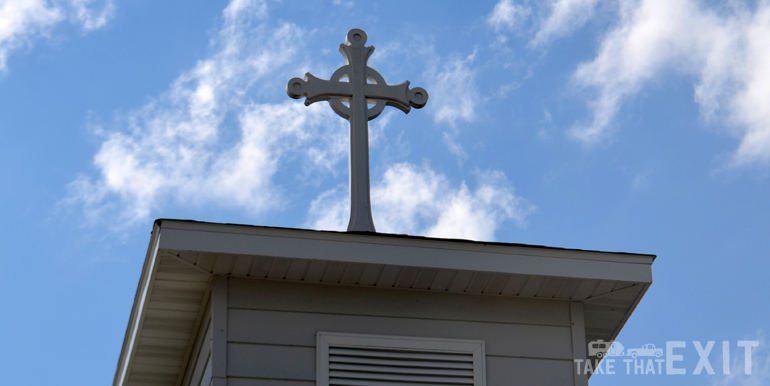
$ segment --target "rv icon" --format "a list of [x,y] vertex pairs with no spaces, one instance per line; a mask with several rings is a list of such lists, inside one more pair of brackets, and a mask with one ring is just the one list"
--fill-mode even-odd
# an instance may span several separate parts
[[605,356],[619,356],[623,355],[624,347],[620,342],[616,341],[605,341],[600,339],[600,340],[590,342],[588,346],[588,356],[595,356],[600,359]]

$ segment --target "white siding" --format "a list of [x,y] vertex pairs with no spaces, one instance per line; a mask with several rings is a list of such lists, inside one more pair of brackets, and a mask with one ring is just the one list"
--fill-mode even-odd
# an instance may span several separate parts
[[183,385],[188,386],[206,386],[210,384],[211,380],[211,355],[212,339],[211,316],[207,308],[207,311],[202,322],[189,362]]
[[487,385],[574,385],[573,367],[572,327],[569,302],[546,301],[460,294],[291,283],[263,280],[229,278],[227,289],[227,368],[228,386],[266,385],[305,386],[315,385],[316,331],[422,337],[482,340],[487,344]]

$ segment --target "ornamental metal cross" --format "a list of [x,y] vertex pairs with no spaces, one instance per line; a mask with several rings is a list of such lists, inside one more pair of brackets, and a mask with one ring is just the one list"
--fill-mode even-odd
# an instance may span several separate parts
[[367,65],[368,58],[375,51],[373,46],[366,47],[367,34],[359,29],[353,29],[348,32],[346,42],[339,49],[347,64],[336,70],[329,80],[324,80],[307,73],[304,78],[293,78],[288,82],[287,91],[288,95],[295,99],[306,97],[305,106],[315,102],[328,100],[332,108],[336,113],[350,122],[350,184],[351,212],[348,231],[375,232],[371,211],[370,192],[368,134],[368,122],[381,114],[385,106],[389,105],[408,113],[412,107],[421,108],[427,103],[428,93],[422,88],[409,88],[409,80],[397,85],[387,85],[383,77],[376,71]]

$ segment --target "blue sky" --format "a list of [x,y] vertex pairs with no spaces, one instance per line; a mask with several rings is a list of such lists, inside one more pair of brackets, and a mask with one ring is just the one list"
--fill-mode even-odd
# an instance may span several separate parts
[[[307,107],[285,95],[287,80],[310,72],[324,79],[345,62],[337,49],[351,28],[363,28],[376,49],[369,62],[391,85],[407,80],[431,93],[427,107],[405,114],[392,108],[370,123],[372,202],[377,231],[659,255],[653,267],[654,283],[618,338],[628,348],[684,340],[682,375],[627,375],[620,360],[614,375],[594,375],[591,385],[770,385],[770,306],[770,202],[770,1],[747,2],[558,0],[547,2],[502,0],[498,2],[231,1],[0,0],[0,168],[5,278],[0,282],[4,306],[0,312],[0,367],[8,384],[107,385],[113,377],[154,218],[173,218],[273,226],[343,230],[347,224],[348,127],[324,102]],[[752,353],[752,374],[722,374],[722,341],[728,341],[733,369],[743,369],[745,355],[738,341],[759,341]],[[693,374],[699,358],[694,342],[717,341],[709,357],[716,374]]]

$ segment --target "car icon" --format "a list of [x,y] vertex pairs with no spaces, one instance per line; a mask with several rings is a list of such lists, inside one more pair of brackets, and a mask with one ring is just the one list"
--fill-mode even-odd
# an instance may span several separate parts
[[653,356],[657,358],[661,357],[663,352],[662,348],[656,348],[654,344],[646,344],[639,348],[627,349],[627,355],[633,358],[642,357],[649,357]]

